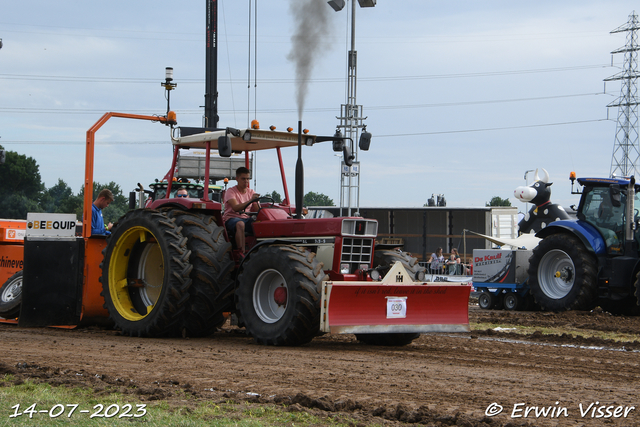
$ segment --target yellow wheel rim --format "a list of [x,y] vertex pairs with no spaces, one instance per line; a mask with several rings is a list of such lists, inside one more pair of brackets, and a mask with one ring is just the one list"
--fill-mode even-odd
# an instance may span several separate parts
[[[138,226],[126,230],[120,237],[115,245],[110,259],[109,270],[109,292],[115,308],[122,317],[129,321],[140,321],[151,313],[161,294],[164,280],[164,260],[161,247],[153,234],[146,227]],[[139,292],[140,299],[146,308],[146,312],[141,312],[136,309],[132,300],[130,286],[134,286]],[[131,255],[134,251],[134,246],[143,244],[139,259],[131,261]],[[131,277],[128,274],[131,262],[135,262],[135,275]]]

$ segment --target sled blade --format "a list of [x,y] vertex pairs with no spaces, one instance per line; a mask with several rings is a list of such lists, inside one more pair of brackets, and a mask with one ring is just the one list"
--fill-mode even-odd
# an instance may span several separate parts
[[323,332],[340,333],[416,333],[439,332],[469,332],[468,306],[471,284],[444,285],[437,283],[415,283],[394,285],[384,284],[380,282],[327,282],[323,285],[321,313],[321,328]]

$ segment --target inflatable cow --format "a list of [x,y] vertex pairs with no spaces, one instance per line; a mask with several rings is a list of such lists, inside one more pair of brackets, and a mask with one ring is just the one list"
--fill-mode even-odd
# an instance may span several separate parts
[[550,202],[550,198],[551,192],[548,172],[542,168],[543,176],[539,177],[537,169],[536,171],[534,181],[530,186],[522,186],[515,189],[514,196],[520,201],[535,204],[518,224],[519,230],[519,234],[532,233],[536,233],[553,221],[564,219],[569,219],[569,216],[561,206]]

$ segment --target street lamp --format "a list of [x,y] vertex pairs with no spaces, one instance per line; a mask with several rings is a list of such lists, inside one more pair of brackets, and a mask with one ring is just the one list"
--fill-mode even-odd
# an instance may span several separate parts
[[[356,11],[355,0],[352,1],[351,31],[351,48],[348,52],[348,60],[347,103],[341,105],[340,123],[337,128],[344,128],[345,140],[349,140],[353,161],[352,165],[345,164],[345,158],[341,163],[340,206],[340,216],[342,216],[346,193],[347,216],[351,216],[352,204],[352,195],[355,195],[355,211],[359,212],[360,171],[358,157],[358,145],[353,142],[358,140],[358,131],[364,127],[363,121],[367,118],[362,116],[362,106],[356,104],[357,70],[357,53],[355,49],[355,15]],[[345,0],[329,0],[328,4],[337,12],[343,9],[345,5]],[[371,134],[366,131],[366,137],[363,133],[364,138],[360,143],[360,148],[365,150],[369,148]],[[372,7],[376,6],[376,0],[358,0],[360,7]]]

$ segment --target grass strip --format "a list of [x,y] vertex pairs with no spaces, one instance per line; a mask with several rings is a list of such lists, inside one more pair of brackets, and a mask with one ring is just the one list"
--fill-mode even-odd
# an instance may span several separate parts
[[539,332],[545,335],[556,335],[569,334],[577,337],[578,336],[586,338],[599,338],[605,340],[610,340],[622,343],[629,342],[640,341],[640,335],[607,331],[588,330],[563,326],[559,327],[523,326],[511,324],[493,323],[470,323],[471,331],[483,331],[487,329],[503,328],[508,330],[500,332],[511,333],[521,335],[529,335],[535,332]]
[[92,426],[130,426],[135,425],[159,427],[171,426],[190,427],[216,427],[237,426],[241,427],[276,426],[305,426],[323,425],[342,426],[355,425],[354,421],[343,416],[337,417],[318,417],[305,411],[287,411],[287,407],[268,404],[228,401],[220,403],[195,398],[187,393],[179,394],[167,400],[146,402],[118,392],[106,393],[102,392],[97,397],[91,388],[85,388],[61,386],[54,387],[44,382],[24,381],[18,380],[12,375],[0,376],[0,426]]

